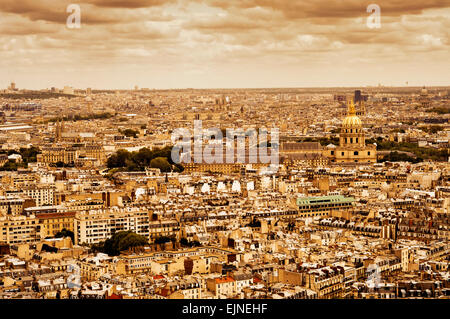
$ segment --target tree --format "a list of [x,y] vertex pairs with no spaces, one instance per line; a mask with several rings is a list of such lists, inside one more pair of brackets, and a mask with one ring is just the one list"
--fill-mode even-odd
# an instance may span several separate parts
[[120,129],[119,132],[128,137],[131,137],[136,138],[139,132],[135,130],[131,129],[126,129],[122,131]]
[[29,148],[20,148],[19,152],[22,157],[23,161],[26,163],[33,162],[37,162],[37,154],[41,153],[40,152],[40,149],[36,147],[32,146]]
[[1,171],[17,171],[18,168],[22,167],[27,167],[27,164],[23,163],[16,163],[15,161],[9,160],[0,168]]
[[181,245],[187,247],[185,246],[190,247],[189,245],[189,241],[185,238],[184,237],[180,239],[180,243]]
[[385,156],[381,159],[381,162],[389,161],[390,162],[406,162],[417,163],[423,161],[421,158],[415,158],[408,155],[404,153],[400,153],[396,151],[394,151]]
[[186,238],[185,239],[184,237],[180,239],[180,245],[186,247],[196,247],[201,246],[201,244],[200,242],[196,240],[190,241]]
[[116,152],[116,153],[112,155],[108,158],[107,163],[108,168],[112,168],[125,167],[126,165],[126,160],[131,158],[131,153],[126,150],[121,149]]
[[180,164],[174,164],[174,168],[173,171],[177,173],[180,173],[184,171],[184,167]]
[[157,244],[163,244],[171,241],[171,238],[166,236],[162,236],[155,238],[154,243]]
[[[119,150],[108,158],[107,165],[109,169],[120,168],[124,168],[129,171],[144,171],[146,167],[153,167],[160,168],[164,172],[170,172],[173,164],[174,166],[174,171],[180,172],[184,170],[184,166],[173,163],[171,157],[172,147],[166,147],[162,149],[156,148],[152,150],[147,148],[143,148],[136,152],[129,152],[125,150]],[[152,166],[151,161],[157,159],[159,160],[154,161]]]
[[156,158],[151,160],[150,165],[151,168],[158,168],[162,171],[160,172],[170,172],[171,170],[171,166],[167,159],[163,157],[158,157]]
[[142,247],[148,245],[148,241],[146,237],[137,234],[131,231],[122,231],[111,235],[113,236],[105,241],[105,242],[98,245],[95,245],[91,248],[95,251],[99,251],[107,254],[111,256],[115,256],[119,255],[121,251],[129,250],[127,249],[137,247]]
[[63,167],[64,167],[64,162],[60,161],[59,161],[55,163],[56,167],[60,168]]
[[132,156],[133,161],[137,163],[140,167],[147,167],[149,166],[151,161],[154,157],[153,153],[150,149],[146,148],[142,148],[136,153]]
[[73,243],[74,241],[74,233],[72,231],[68,230],[65,228],[64,227],[61,231],[56,234],[55,233],[55,238],[61,238],[70,237]]

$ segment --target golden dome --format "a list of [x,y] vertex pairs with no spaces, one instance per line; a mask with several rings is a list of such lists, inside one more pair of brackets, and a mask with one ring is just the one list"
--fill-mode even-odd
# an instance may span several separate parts
[[343,120],[342,125],[344,127],[358,127],[362,126],[362,122],[360,118],[358,116],[354,115],[349,115]]
[[342,125],[343,127],[348,128],[356,127],[360,127],[362,126],[362,122],[360,118],[357,116],[356,115],[355,105],[354,104],[352,99],[348,106],[348,116],[343,120]]

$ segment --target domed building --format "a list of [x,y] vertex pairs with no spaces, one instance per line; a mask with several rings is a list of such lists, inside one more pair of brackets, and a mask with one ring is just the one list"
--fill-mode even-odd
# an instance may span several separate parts
[[424,86],[421,91],[419,97],[419,101],[423,108],[424,107],[429,107],[431,104],[431,100],[430,100],[428,91]]
[[326,154],[332,162],[343,163],[376,163],[376,145],[365,145],[365,136],[361,119],[356,114],[355,106],[352,100],[348,105],[348,112],[347,117],[343,120],[341,130],[339,136],[340,145],[337,147],[327,147]]

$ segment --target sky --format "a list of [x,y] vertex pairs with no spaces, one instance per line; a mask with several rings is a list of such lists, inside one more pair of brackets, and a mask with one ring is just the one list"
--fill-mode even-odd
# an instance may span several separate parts
[[[0,0],[0,89],[6,88],[12,80],[19,88],[36,89],[70,86],[77,88],[112,89],[131,89],[135,86],[152,89],[193,88],[326,87],[393,85],[398,86],[450,85],[450,0],[333,0],[60,0]],[[67,21],[74,11],[66,12],[70,3],[80,6],[80,28],[68,28]],[[380,28],[369,28],[367,23],[373,13],[367,11],[368,4],[377,4],[380,9]]]

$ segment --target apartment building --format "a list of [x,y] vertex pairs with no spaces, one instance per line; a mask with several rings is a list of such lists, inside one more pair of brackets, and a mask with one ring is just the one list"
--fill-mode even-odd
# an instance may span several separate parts
[[121,274],[132,274],[145,272],[149,271],[155,274],[168,273],[174,273],[178,271],[182,271],[188,274],[198,274],[210,273],[213,262],[223,262],[231,260],[240,260],[240,257],[236,258],[237,252],[231,249],[227,249],[206,246],[189,249],[185,249],[176,251],[163,251],[153,252],[136,255],[123,255],[119,258],[116,271]]
[[27,171],[21,172],[23,171],[19,172],[14,172],[7,174],[3,175],[1,178],[1,183],[14,189],[19,189],[23,187],[32,185],[36,184],[37,181],[38,183],[39,177],[35,174]]
[[41,227],[37,218],[33,215],[31,216],[10,216],[0,217],[0,243],[13,244],[30,243],[41,239]]
[[179,222],[173,219],[168,219],[170,220],[163,220],[153,221],[149,222],[148,228],[149,232],[149,239],[150,243],[154,243],[155,239],[159,238],[160,237],[173,237],[179,235],[180,230],[180,226]]
[[110,237],[117,232],[130,230],[142,236],[149,237],[149,212],[138,208],[129,208],[125,209],[113,208],[115,209],[103,210],[94,210],[83,212],[77,212],[74,218],[74,225],[75,243],[80,244],[84,243],[91,244],[100,242]]
[[231,277],[227,276],[226,277],[216,278],[211,278],[206,280],[206,285],[208,290],[212,292],[216,298],[221,299],[223,299],[231,297],[236,294],[237,290],[236,285],[236,280]]
[[54,196],[55,188],[52,186],[35,186],[33,187],[28,187],[22,188],[22,193],[27,196],[35,200],[36,206],[44,206],[53,205],[54,201]]
[[114,270],[115,263],[112,262],[113,258],[105,254],[100,253],[95,256],[91,257],[87,257],[78,261],[77,264],[79,268],[81,278],[85,280],[91,281],[99,279],[104,274],[109,272],[113,272]]
[[12,198],[0,197],[0,215],[19,215],[22,213],[25,200],[20,198]]
[[345,286],[344,279],[345,272],[342,267],[336,266],[338,267],[324,267],[310,270],[305,273],[305,284],[306,288],[312,289],[313,291],[317,292],[318,298],[329,299],[340,297],[342,296],[345,290]]
[[41,227],[41,232],[42,236],[47,237],[51,237],[55,236],[59,232],[60,232],[64,229],[74,232],[74,222],[75,212],[61,212],[59,213],[48,213],[36,214],[36,218],[37,218]]

